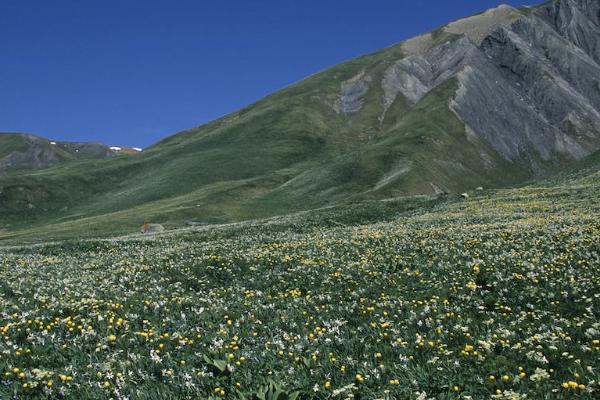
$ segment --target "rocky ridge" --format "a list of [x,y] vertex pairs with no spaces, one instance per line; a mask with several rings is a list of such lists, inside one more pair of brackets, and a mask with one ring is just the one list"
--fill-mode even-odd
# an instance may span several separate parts
[[98,142],[73,142],[55,141],[29,134],[22,134],[2,133],[0,136],[0,144],[10,142],[13,147],[6,151],[6,149],[0,149],[0,171],[20,168],[33,169],[40,169],[49,167],[66,161],[86,159],[99,159],[108,158],[120,154],[126,154],[135,153],[142,150],[126,147],[108,146]]
[[370,85],[380,84],[383,89],[383,116],[400,95],[412,107],[435,88],[452,79],[458,81],[458,88],[449,106],[464,123],[471,139],[482,140],[503,158],[511,161],[520,160],[529,162],[534,173],[541,168],[540,163],[563,158],[580,159],[600,147],[600,2],[593,0],[556,0],[524,11],[504,5],[481,14],[454,22],[440,30],[452,37],[440,44],[435,44],[434,34],[428,34],[409,40],[402,45],[405,56],[400,58],[386,70],[381,82],[370,82],[362,77],[369,76],[369,71],[364,71],[358,76],[344,83],[337,103],[350,106],[335,108],[339,112],[352,113],[360,111],[362,98]]

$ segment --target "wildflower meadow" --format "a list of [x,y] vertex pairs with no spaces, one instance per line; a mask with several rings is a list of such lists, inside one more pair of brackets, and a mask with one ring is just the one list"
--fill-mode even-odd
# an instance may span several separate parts
[[8,399],[414,399],[590,399],[598,397],[600,365],[600,207],[596,178],[568,186],[542,186],[485,193],[420,211],[389,215],[371,223],[322,225],[297,216],[220,227],[196,228],[144,238],[132,237],[109,240],[76,241],[0,249],[0,397]]

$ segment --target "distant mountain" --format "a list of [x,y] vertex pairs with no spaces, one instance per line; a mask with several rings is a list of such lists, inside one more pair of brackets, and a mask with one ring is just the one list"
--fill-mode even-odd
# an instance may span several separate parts
[[49,167],[53,165],[75,160],[86,160],[107,158],[119,154],[127,154],[136,153],[135,149],[124,147],[107,146],[99,142],[87,143],[52,141],[35,135],[16,133],[0,133],[0,171],[12,169],[40,169]]
[[35,173],[24,171],[0,176],[0,223],[10,227],[59,222],[65,231],[83,222],[91,232],[130,232],[145,221],[165,222],[174,226],[191,222],[225,222],[268,216],[358,200],[461,192],[480,186],[487,188],[512,186],[550,175],[566,168],[600,148],[600,2],[596,0],[554,0],[536,7],[522,8],[503,6],[449,24],[432,32],[320,72],[236,112],[205,125],[169,137],[141,153],[124,158],[67,163]]

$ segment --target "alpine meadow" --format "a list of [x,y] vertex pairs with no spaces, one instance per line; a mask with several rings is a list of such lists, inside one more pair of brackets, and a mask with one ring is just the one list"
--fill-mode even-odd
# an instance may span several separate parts
[[215,121],[167,137],[145,149],[52,139],[26,133],[0,133],[0,399],[199,399],[262,400],[349,399],[365,400],[596,399],[600,392],[600,0],[553,0],[531,7],[500,6],[320,72]]

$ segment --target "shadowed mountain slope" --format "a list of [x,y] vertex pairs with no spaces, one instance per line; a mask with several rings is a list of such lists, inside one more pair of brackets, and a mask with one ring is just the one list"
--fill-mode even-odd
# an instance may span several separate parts
[[74,142],[52,141],[35,135],[15,133],[0,133],[0,171],[5,171],[11,169],[40,169],[75,160],[85,160],[102,159],[121,154],[129,154],[137,152],[137,150],[125,147],[110,147],[100,143],[82,143]]

